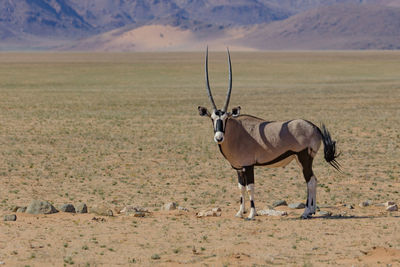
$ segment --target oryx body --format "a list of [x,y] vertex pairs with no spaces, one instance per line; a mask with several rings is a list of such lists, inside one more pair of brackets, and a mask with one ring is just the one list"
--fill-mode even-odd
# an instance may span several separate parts
[[222,110],[217,109],[210,90],[208,78],[208,51],[207,49],[206,62],[206,82],[207,90],[213,109],[212,114],[205,107],[198,107],[200,116],[209,116],[213,122],[214,130],[214,139],[217,143],[223,156],[227,159],[233,168],[237,170],[239,188],[241,192],[240,208],[236,216],[242,217],[245,210],[244,199],[246,188],[249,193],[251,208],[248,218],[253,219],[256,214],[254,202],[254,166],[282,167],[296,159],[300,166],[307,184],[307,194],[306,207],[302,217],[309,218],[316,211],[316,192],[317,180],[312,169],[312,162],[318,151],[322,140],[324,144],[325,160],[338,170],[339,166],[336,160],[335,142],[331,140],[330,134],[323,125],[322,130],[307,120],[299,119],[281,122],[268,121],[249,115],[239,115],[240,107],[233,108],[231,112],[227,112],[232,85],[232,74],[230,58],[228,50],[229,73],[230,83],[225,104]]

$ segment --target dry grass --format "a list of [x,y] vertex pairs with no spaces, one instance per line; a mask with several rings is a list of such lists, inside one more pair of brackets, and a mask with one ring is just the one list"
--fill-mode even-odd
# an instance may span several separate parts
[[[90,205],[100,201],[116,207],[132,204],[147,207],[154,211],[153,217],[139,220],[127,217],[110,218],[105,224],[93,224],[88,216],[57,215],[40,217],[46,231],[30,217],[23,217],[14,224],[1,222],[0,232],[5,234],[0,243],[0,261],[37,265],[50,262],[57,265],[74,263],[84,265],[128,264],[133,258],[142,265],[183,263],[198,264],[317,264],[339,264],[338,260],[358,257],[357,251],[377,246],[400,248],[400,240],[394,236],[398,227],[396,219],[373,208],[366,210],[357,207],[353,215],[367,215],[373,218],[364,219],[293,221],[298,214],[292,211],[288,219],[258,218],[254,224],[233,218],[238,200],[236,174],[220,154],[212,139],[211,123],[197,114],[197,105],[210,106],[204,89],[203,54],[196,53],[76,54],[25,53],[20,54],[0,53],[0,207],[5,215],[12,205],[25,205],[34,198],[50,200],[56,204],[83,201]],[[232,52],[234,82],[231,106],[241,105],[242,112],[273,120],[304,118],[317,123],[324,122],[338,143],[344,174],[340,175],[323,161],[322,153],[316,158],[315,169],[320,185],[317,198],[320,205],[337,207],[343,203],[357,204],[369,198],[376,203],[391,200],[399,201],[400,175],[400,108],[400,52],[281,52],[247,53]],[[289,202],[305,200],[305,183],[295,163],[283,169],[256,168],[256,206],[261,208],[277,199],[285,199]],[[216,103],[223,103],[227,86],[227,66],[225,53],[210,53],[210,78]],[[173,200],[194,211],[211,206],[221,206],[225,214],[219,219],[196,220],[193,215],[166,214],[158,211],[162,204]],[[31,249],[28,244],[41,241],[50,244],[46,249]],[[381,227],[389,222],[395,223],[387,230]],[[195,245],[200,254],[193,255],[191,247]],[[67,227],[71,229],[69,235],[62,230]],[[236,255],[243,247],[245,255]],[[18,239],[18,246],[8,242]],[[92,245],[92,238],[102,239]],[[157,253],[162,259],[151,259]],[[322,238],[311,234],[316,230]],[[324,235],[333,231],[337,236]]]

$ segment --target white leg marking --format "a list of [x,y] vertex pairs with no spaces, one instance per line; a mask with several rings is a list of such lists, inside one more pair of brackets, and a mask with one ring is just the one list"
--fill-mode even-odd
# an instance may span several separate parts
[[241,199],[240,208],[236,215],[234,216],[242,218],[244,213],[245,213],[245,193],[246,189],[245,186],[244,186],[239,183],[238,182],[238,186],[241,193]]
[[316,197],[317,181],[316,177],[313,175],[307,184],[307,204],[305,208],[304,212],[302,216],[303,218],[307,218],[311,217],[312,214],[315,214],[316,208]]
[[[250,203],[253,203],[254,205],[254,184],[251,184],[247,185],[247,190],[249,195]],[[251,207],[250,213],[248,217],[248,219],[253,220],[256,214],[256,212],[255,207]]]

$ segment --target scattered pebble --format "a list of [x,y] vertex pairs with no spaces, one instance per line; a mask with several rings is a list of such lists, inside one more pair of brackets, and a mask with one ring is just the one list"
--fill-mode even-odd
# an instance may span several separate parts
[[221,208],[212,208],[214,209],[210,210],[201,211],[196,214],[198,218],[199,217],[220,217],[222,213],[222,212]]
[[84,203],[81,203],[77,204],[75,209],[76,213],[86,213],[88,212],[87,205]]
[[385,204],[386,207],[392,206],[396,204],[394,201],[387,201]]
[[177,208],[177,204],[175,202],[172,202],[165,204],[163,208],[163,209],[168,211],[173,210],[175,210]]
[[104,218],[98,217],[93,217],[92,220],[98,222],[105,222],[106,220]]
[[147,208],[140,207],[136,206],[127,206],[123,208],[119,213],[126,213],[124,214],[128,215],[138,212],[146,213],[150,213]]
[[185,212],[189,212],[189,209],[186,208],[181,206],[178,206],[178,210],[185,211]]
[[24,207],[19,207],[16,211],[16,212],[21,213],[27,212],[26,211],[27,207],[26,206]]
[[16,221],[17,218],[15,214],[11,214],[13,215],[5,215],[4,217],[4,221]]
[[57,213],[58,211],[52,204],[47,201],[35,200],[33,200],[29,205],[26,210],[26,213],[33,214],[50,214]]
[[349,209],[354,209],[354,206],[350,204],[344,204],[343,206]]
[[297,202],[299,203],[291,203],[287,206],[289,206],[289,208],[296,209],[301,209],[305,208],[305,204],[303,203]]
[[370,200],[366,200],[368,201],[365,201],[359,204],[360,207],[366,207],[372,205],[372,202]]
[[324,216],[328,217],[332,215],[333,214],[329,211],[320,211],[319,210],[318,215],[323,216]]
[[275,201],[272,205],[274,207],[282,206],[286,206],[288,205],[286,201],[284,200],[279,200]]
[[63,212],[75,213],[75,207],[71,204],[64,204],[59,206],[59,210]]
[[261,210],[257,211],[258,216],[259,215],[276,216],[286,216],[289,214],[285,211],[279,211],[271,209],[264,209],[266,210]]
[[13,212],[17,212],[17,210],[21,207],[19,206],[14,205],[12,206],[11,206],[10,210]]
[[98,215],[105,216],[113,216],[113,211],[108,207],[104,204],[97,204],[99,205],[95,205],[90,208],[90,212]]
[[140,207],[136,206],[126,206],[119,212],[121,213],[125,213],[125,215],[129,215],[135,217],[144,217],[148,214],[150,213],[147,208]]
[[395,204],[393,205],[391,205],[387,207],[386,208],[387,211],[397,211],[398,210],[398,206]]

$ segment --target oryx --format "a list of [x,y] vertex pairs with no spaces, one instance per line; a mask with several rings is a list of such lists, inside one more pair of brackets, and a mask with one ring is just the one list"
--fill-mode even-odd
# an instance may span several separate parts
[[281,167],[296,159],[300,166],[307,184],[307,193],[306,206],[301,218],[309,218],[316,212],[316,192],[317,180],[312,169],[313,160],[319,149],[322,140],[324,147],[324,156],[326,161],[336,169],[340,171],[340,165],[336,160],[337,156],[335,144],[326,128],[322,125],[322,130],[310,122],[302,119],[297,119],[286,121],[267,121],[251,115],[240,115],[240,106],[233,108],[231,112],[227,112],[232,88],[232,70],[229,49],[228,51],[229,77],[229,85],[225,103],[222,109],[218,109],[213,99],[209,83],[208,70],[208,47],[205,59],[205,76],[207,93],[212,105],[211,113],[204,107],[198,106],[200,116],[209,116],[213,124],[214,134],[214,140],[218,145],[222,154],[237,172],[238,178],[238,185],[241,193],[240,202],[240,209],[235,216],[242,217],[245,212],[244,196],[247,188],[249,196],[251,208],[248,219],[253,219],[256,214],[254,202],[254,166]]

